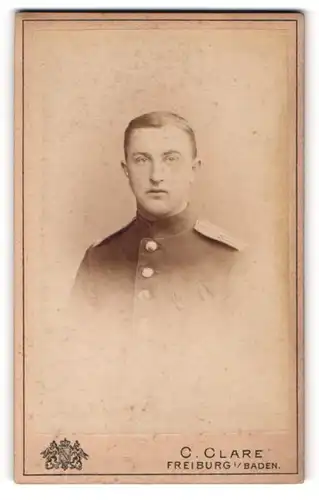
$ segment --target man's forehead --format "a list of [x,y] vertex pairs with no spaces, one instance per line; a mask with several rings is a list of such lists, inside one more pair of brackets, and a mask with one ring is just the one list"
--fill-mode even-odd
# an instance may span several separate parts
[[161,146],[178,146],[181,148],[190,148],[190,137],[186,131],[174,125],[166,125],[161,127],[149,127],[134,129],[131,133],[129,144],[130,148],[134,150],[142,145],[154,148]]

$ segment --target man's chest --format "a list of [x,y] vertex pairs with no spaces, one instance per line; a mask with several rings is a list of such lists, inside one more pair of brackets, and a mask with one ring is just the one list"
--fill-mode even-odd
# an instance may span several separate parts
[[140,240],[133,259],[120,254],[117,259],[101,261],[94,281],[94,292],[99,310],[113,320],[132,325],[133,329],[156,329],[175,331],[186,330],[201,322],[212,321],[216,324],[223,319],[231,287],[230,276],[233,263],[229,256],[200,242],[185,238],[183,239],[153,240],[147,238]]

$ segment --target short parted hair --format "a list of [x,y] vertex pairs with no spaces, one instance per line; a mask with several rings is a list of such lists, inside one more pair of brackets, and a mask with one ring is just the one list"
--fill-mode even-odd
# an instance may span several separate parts
[[187,120],[175,113],[166,111],[154,111],[138,116],[130,121],[124,133],[124,148],[125,158],[127,155],[127,151],[130,138],[131,135],[134,130],[144,128],[160,128],[167,125],[173,125],[184,131],[189,137],[192,147],[193,157],[196,158],[197,154],[197,150],[195,134],[193,130],[187,121]]

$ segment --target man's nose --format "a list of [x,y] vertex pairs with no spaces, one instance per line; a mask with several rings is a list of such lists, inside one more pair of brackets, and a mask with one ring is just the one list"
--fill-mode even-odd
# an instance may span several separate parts
[[154,183],[158,183],[164,180],[164,165],[162,161],[153,161],[151,166],[150,173],[150,180]]

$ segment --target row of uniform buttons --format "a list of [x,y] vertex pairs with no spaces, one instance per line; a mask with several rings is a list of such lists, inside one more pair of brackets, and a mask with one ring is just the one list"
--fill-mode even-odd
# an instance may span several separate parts
[[[159,246],[157,242],[153,240],[147,240],[144,247],[147,252],[151,253],[155,252],[158,248]],[[151,278],[154,274],[155,273],[154,269],[148,266],[146,266],[141,269],[141,274],[143,278]],[[151,297],[151,292],[147,289],[142,289],[138,294],[139,299],[145,300],[149,300]]]
[[[154,252],[158,249],[158,245],[156,241],[152,240],[147,240],[147,241],[145,244],[145,250],[150,253]],[[153,268],[147,266],[142,268],[141,273],[144,278],[149,278],[153,276],[155,271],[154,270]]]

